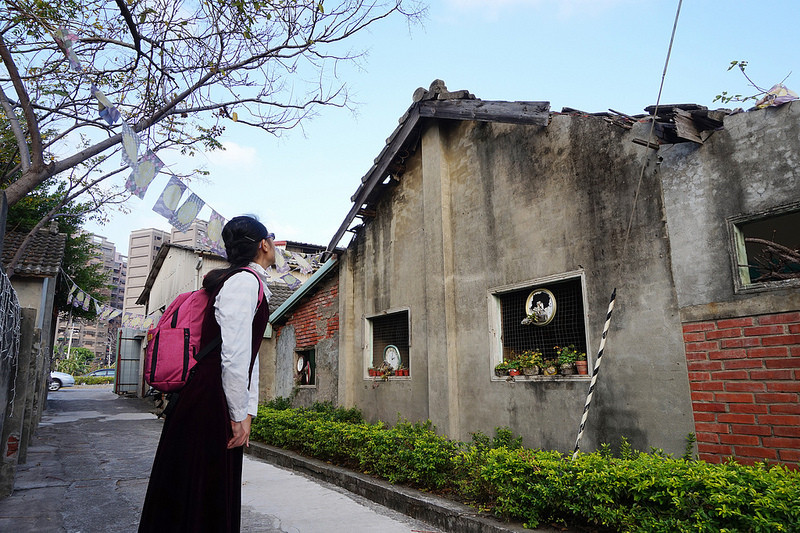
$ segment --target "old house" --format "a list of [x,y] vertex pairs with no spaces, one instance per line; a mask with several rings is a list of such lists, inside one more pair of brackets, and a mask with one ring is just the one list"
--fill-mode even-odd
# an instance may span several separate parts
[[[797,104],[733,114],[691,106],[662,106],[654,123],[646,116],[549,111],[548,102],[483,102],[466,91],[450,92],[437,80],[429,90],[417,89],[413,102],[353,196],[353,206],[330,244],[331,251],[348,229],[356,233],[338,262],[339,298],[338,402],[360,407],[369,419],[395,420],[398,413],[412,420],[431,419],[441,432],[459,440],[504,425],[523,436],[526,446],[572,451],[590,378],[576,375],[497,377],[493,367],[512,353],[534,349],[554,358],[554,347],[573,344],[594,362],[612,290],[617,289],[617,300],[582,448],[591,450],[626,436],[637,449],[662,448],[669,453],[682,454],[688,433],[697,433],[699,454],[710,461],[733,455],[747,463],[762,458],[791,463],[800,460],[800,280],[795,276],[780,280],[765,274],[771,265],[753,266],[766,245],[748,240],[755,237],[797,251],[800,190],[796,158],[800,148]],[[535,294],[548,294],[546,322],[523,324]],[[377,383],[369,371],[386,360],[409,371]],[[776,267],[780,276],[798,268],[796,258]]]
[[[337,404],[339,392],[339,294],[338,265],[335,257],[329,260],[280,306],[274,307],[270,317],[270,326],[274,332],[274,357],[266,357],[266,363],[262,362],[262,392],[266,398],[278,396],[292,397],[297,405],[308,406],[318,401]],[[269,388],[265,389],[265,383],[269,384]]]

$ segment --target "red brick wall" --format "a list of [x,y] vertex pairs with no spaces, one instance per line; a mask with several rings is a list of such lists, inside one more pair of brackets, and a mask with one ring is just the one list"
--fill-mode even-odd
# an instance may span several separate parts
[[329,280],[325,285],[320,287],[310,297],[306,297],[295,309],[286,321],[286,325],[291,325],[295,327],[296,349],[300,350],[314,347],[322,339],[331,338],[337,334],[339,321],[338,310],[338,284]]
[[699,455],[702,460],[718,463],[731,456],[745,465],[766,459],[772,462],[782,462],[796,470],[800,461],[800,312],[785,313],[685,323],[683,329]]

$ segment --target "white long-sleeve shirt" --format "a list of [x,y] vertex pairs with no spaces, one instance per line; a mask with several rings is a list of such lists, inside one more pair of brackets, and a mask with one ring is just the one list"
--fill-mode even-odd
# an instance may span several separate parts
[[[252,273],[242,271],[233,275],[225,281],[214,302],[215,318],[220,326],[222,341],[221,354],[222,382],[228,405],[231,420],[237,422],[244,420],[248,414],[257,415],[259,375],[259,362],[256,356],[248,389],[248,373],[252,350],[252,324],[258,304],[258,281]],[[271,294],[266,284],[267,275],[266,270],[256,263],[247,265],[258,273],[263,283],[265,297],[268,302]]]

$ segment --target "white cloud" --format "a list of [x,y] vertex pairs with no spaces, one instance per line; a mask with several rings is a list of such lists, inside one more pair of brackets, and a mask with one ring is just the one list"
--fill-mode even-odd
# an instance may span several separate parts
[[220,171],[234,169],[238,170],[247,169],[253,169],[263,166],[255,146],[246,146],[230,141],[225,141],[221,143],[225,149],[206,152],[206,157],[209,163],[209,165]]

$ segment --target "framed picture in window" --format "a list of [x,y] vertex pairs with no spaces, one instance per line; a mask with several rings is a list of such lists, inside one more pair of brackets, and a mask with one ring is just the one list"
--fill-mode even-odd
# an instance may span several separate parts
[[546,326],[552,321],[556,313],[557,303],[555,298],[552,292],[544,288],[536,288],[531,292],[526,300],[525,307],[525,311],[532,325],[541,326]]

